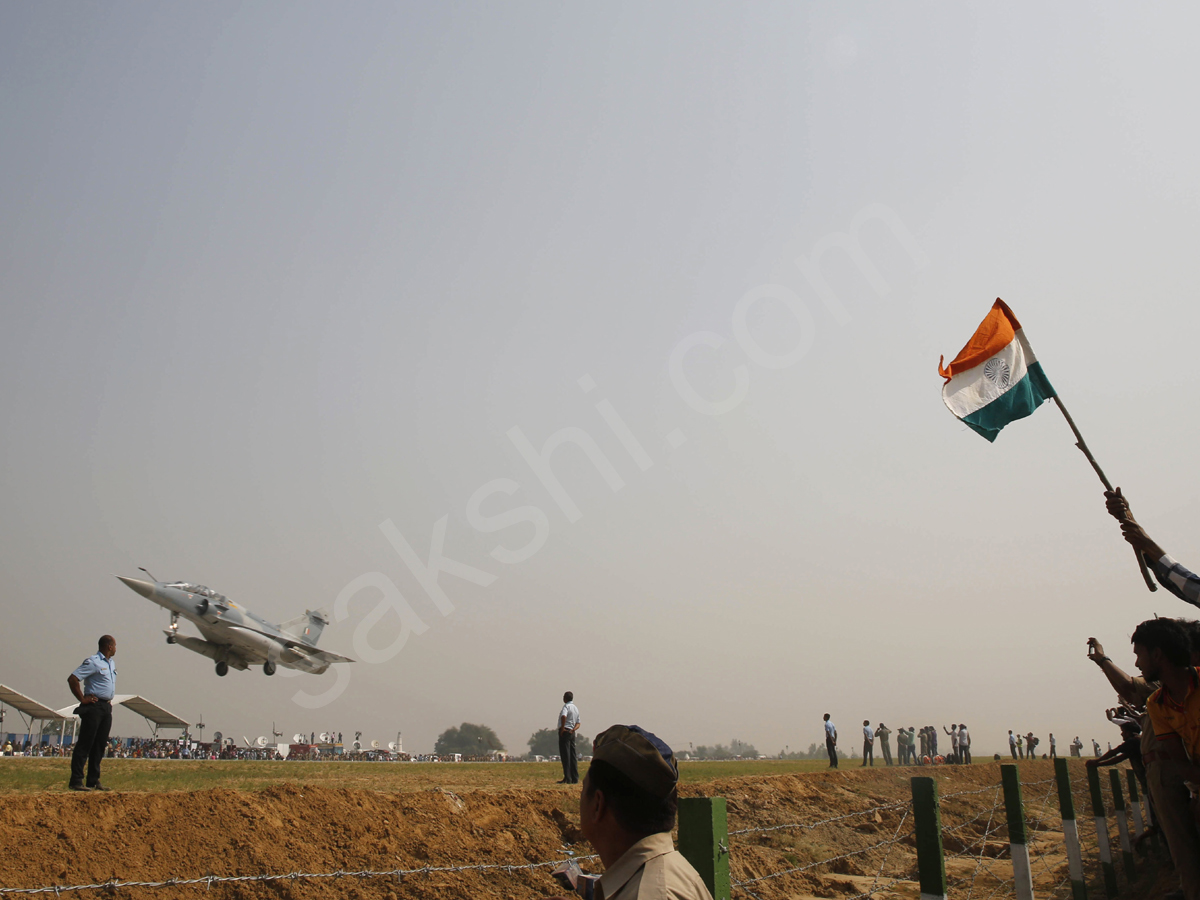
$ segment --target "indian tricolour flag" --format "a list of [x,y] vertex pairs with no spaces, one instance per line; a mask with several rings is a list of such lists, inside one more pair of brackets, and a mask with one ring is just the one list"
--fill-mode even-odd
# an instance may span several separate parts
[[1010,422],[1030,415],[1042,403],[1055,396],[1055,392],[1042,370],[1014,314],[1002,300],[998,299],[971,339],[949,365],[943,365],[944,356],[939,364],[939,372],[946,380],[942,391],[945,404],[955,416],[989,441],[994,441],[1001,429]]

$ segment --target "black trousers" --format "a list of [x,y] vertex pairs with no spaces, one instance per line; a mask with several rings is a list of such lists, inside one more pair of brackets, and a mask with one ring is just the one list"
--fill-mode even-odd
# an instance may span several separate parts
[[86,784],[91,787],[100,782],[100,767],[106,751],[112,720],[111,702],[98,700],[94,703],[79,706],[75,711],[80,717],[80,725],[72,754],[70,784],[84,784],[85,766],[86,766]]
[[559,730],[559,748],[563,771],[563,778],[568,783],[578,783],[577,752],[575,742],[575,736],[573,732]]
[[830,767],[837,768],[838,766],[838,760],[836,746],[832,738],[827,736],[826,743],[826,747],[830,762]]
[[873,741],[871,742],[864,741],[863,752],[863,762],[862,764],[864,767],[868,765],[868,761],[872,767],[874,762],[873,749]]

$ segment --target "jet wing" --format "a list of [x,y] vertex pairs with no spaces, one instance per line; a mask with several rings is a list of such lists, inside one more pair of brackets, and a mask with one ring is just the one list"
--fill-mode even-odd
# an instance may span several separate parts
[[302,653],[303,655],[329,663],[342,662],[354,662],[354,660],[329,651],[320,650],[315,647],[289,635],[278,633],[273,633],[254,628],[245,624],[240,624],[235,627],[261,635],[275,641],[293,651]]
[[289,644],[289,648],[296,652],[300,652],[313,659],[332,664],[341,662],[350,663],[354,662],[353,659],[328,651],[319,650],[310,646],[302,644],[293,645]]

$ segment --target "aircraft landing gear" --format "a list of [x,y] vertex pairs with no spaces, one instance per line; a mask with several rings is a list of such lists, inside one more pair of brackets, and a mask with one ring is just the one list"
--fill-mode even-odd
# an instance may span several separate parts
[[228,671],[228,665],[226,661],[221,661],[216,664],[216,674],[222,677],[226,675]]
[[263,665],[263,670],[265,675],[270,676],[276,672],[276,664],[270,660],[266,660]]
[[177,644],[176,635],[178,628],[178,613],[171,613],[169,629],[170,633],[167,637],[167,644]]

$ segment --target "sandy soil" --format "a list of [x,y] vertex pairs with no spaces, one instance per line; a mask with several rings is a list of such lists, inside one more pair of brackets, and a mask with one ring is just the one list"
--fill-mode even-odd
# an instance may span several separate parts
[[[105,794],[32,793],[3,795],[0,808],[0,887],[28,888],[119,881],[159,881],[210,876],[345,872],[486,864],[520,866],[591,853],[579,834],[577,792],[565,789],[448,791],[441,789],[401,792],[289,784],[256,791],[217,789],[157,793],[116,791]],[[734,881],[757,878],[839,855],[842,860],[747,884],[757,898],[850,897],[868,890],[875,881],[891,885],[883,896],[916,900],[915,851],[905,810],[862,811],[908,799],[912,769],[843,769],[832,773],[735,778],[682,786],[684,796],[724,796],[728,801],[731,831],[848,817],[816,828],[791,828],[730,835],[731,863]],[[73,896],[260,898],[540,897],[559,890],[546,869],[417,873],[396,877],[301,879],[206,886],[136,887],[80,893]],[[1011,872],[1003,833],[994,817],[978,815],[997,801],[993,792],[948,799],[942,807],[949,856],[974,843],[973,859],[948,859],[950,882],[974,879],[973,895],[986,896]],[[1056,807],[1043,809],[1043,787],[1026,791],[1028,817],[1038,822],[1031,842],[1038,858],[1039,898],[1064,895],[1061,883],[1065,871]],[[997,785],[998,768],[992,765],[936,770],[942,795]],[[1035,782],[1053,776],[1048,763],[1022,766],[1022,781]],[[894,837],[899,840],[883,848],[865,849]]]

